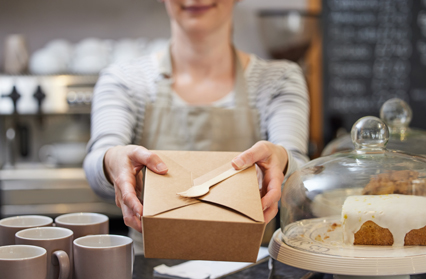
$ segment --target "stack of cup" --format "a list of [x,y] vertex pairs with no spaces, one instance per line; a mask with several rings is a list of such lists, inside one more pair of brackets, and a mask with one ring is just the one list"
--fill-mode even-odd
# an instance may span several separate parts
[[95,213],[71,213],[56,217],[54,224],[51,217],[34,215],[11,217],[0,220],[0,261],[1,279],[17,278],[54,279],[93,279],[97,278],[108,279],[122,278],[127,279],[132,279],[134,258],[133,243],[132,239],[125,236],[109,234],[109,220],[106,215]]

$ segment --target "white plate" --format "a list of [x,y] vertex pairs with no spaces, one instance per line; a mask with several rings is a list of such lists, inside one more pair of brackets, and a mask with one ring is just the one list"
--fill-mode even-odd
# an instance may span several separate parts
[[269,245],[269,250],[271,257],[279,261],[292,266],[303,269],[332,274],[366,276],[375,276],[398,275],[415,274],[426,273],[426,247],[422,246],[410,246],[394,248],[390,246],[357,246],[342,244],[341,227],[336,227],[333,231],[329,227],[334,223],[338,224],[335,218],[320,218],[318,219],[311,219],[293,223],[289,225],[285,228],[286,235],[284,236],[280,229],[276,231]]
[[352,245],[343,243],[343,229],[340,223],[338,215],[335,217],[309,219],[289,224],[284,230],[283,240],[288,246],[308,252],[324,254],[335,256],[348,257],[400,257],[426,255],[426,246],[411,246],[397,247],[387,246],[365,245]]

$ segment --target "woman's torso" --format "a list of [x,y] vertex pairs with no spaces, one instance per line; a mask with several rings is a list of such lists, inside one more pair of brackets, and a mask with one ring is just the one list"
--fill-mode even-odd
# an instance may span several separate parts
[[[230,73],[228,78],[233,80],[233,107],[222,107],[209,104],[205,105],[191,104],[177,104],[180,95],[189,97],[194,93],[198,95],[209,94],[209,91],[194,92],[192,88],[186,87],[190,94],[180,90],[179,95],[175,92],[176,89],[185,89],[185,87],[176,86],[178,79],[172,67],[170,51],[166,50],[159,55],[160,78],[156,80],[156,99],[145,103],[144,130],[138,143],[146,148],[154,150],[185,150],[208,151],[242,151],[249,148],[260,139],[259,117],[257,108],[249,106],[248,93],[242,62],[234,48],[233,55],[234,74]],[[224,97],[223,92],[216,92],[215,96],[206,96],[213,99],[218,96]]]
[[[104,146],[122,144],[136,143],[140,141],[144,128],[146,104],[155,101],[157,97],[156,81],[160,78],[159,64],[156,54],[151,54],[130,62],[113,65],[103,71],[95,89],[95,101],[92,109],[93,135],[89,146],[89,150],[100,145]],[[244,72],[246,79],[249,106],[259,111],[260,138],[285,146],[290,152],[294,150],[301,154],[306,154],[307,150],[309,103],[304,78],[300,68],[296,64],[286,61],[265,61],[251,54],[249,63]],[[225,108],[234,108],[236,103],[232,94],[223,102],[219,102],[218,106]],[[171,101],[178,102],[175,95]],[[98,140],[102,135],[102,141]]]

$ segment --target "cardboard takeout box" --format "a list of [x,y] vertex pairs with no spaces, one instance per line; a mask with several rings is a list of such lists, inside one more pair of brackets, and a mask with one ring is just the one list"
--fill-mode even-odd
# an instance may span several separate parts
[[265,226],[262,209],[255,166],[251,167],[211,187],[209,193],[198,198],[183,198],[177,194],[214,177],[231,168],[231,160],[240,153],[232,152],[163,151],[155,151],[168,167],[168,173],[164,175],[159,175],[147,169],[144,176],[143,213],[142,222],[145,257],[171,259],[232,261],[245,262],[255,262],[261,242]]

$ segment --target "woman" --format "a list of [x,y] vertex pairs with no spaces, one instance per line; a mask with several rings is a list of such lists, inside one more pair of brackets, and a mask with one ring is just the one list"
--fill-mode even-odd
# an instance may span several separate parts
[[92,111],[92,136],[88,146],[89,152],[84,162],[84,166],[88,180],[95,192],[104,197],[115,197],[116,204],[121,208],[126,225],[140,232],[143,207],[140,201],[141,169],[145,166],[159,174],[167,174],[167,167],[152,150],[168,149],[185,150],[244,151],[232,161],[235,169],[256,163],[263,174],[262,204],[266,223],[277,214],[284,176],[294,171],[299,164],[306,162],[309,103],[306,87],[300,68],[291,62],[269,62],[234,49],[231,39],[232,29],[232,16],[234,1],[226,0],[163,0],[171,21],[171,34],[170,46],[163,51],[126,63],[111,66],[103,72],[95,89]]

